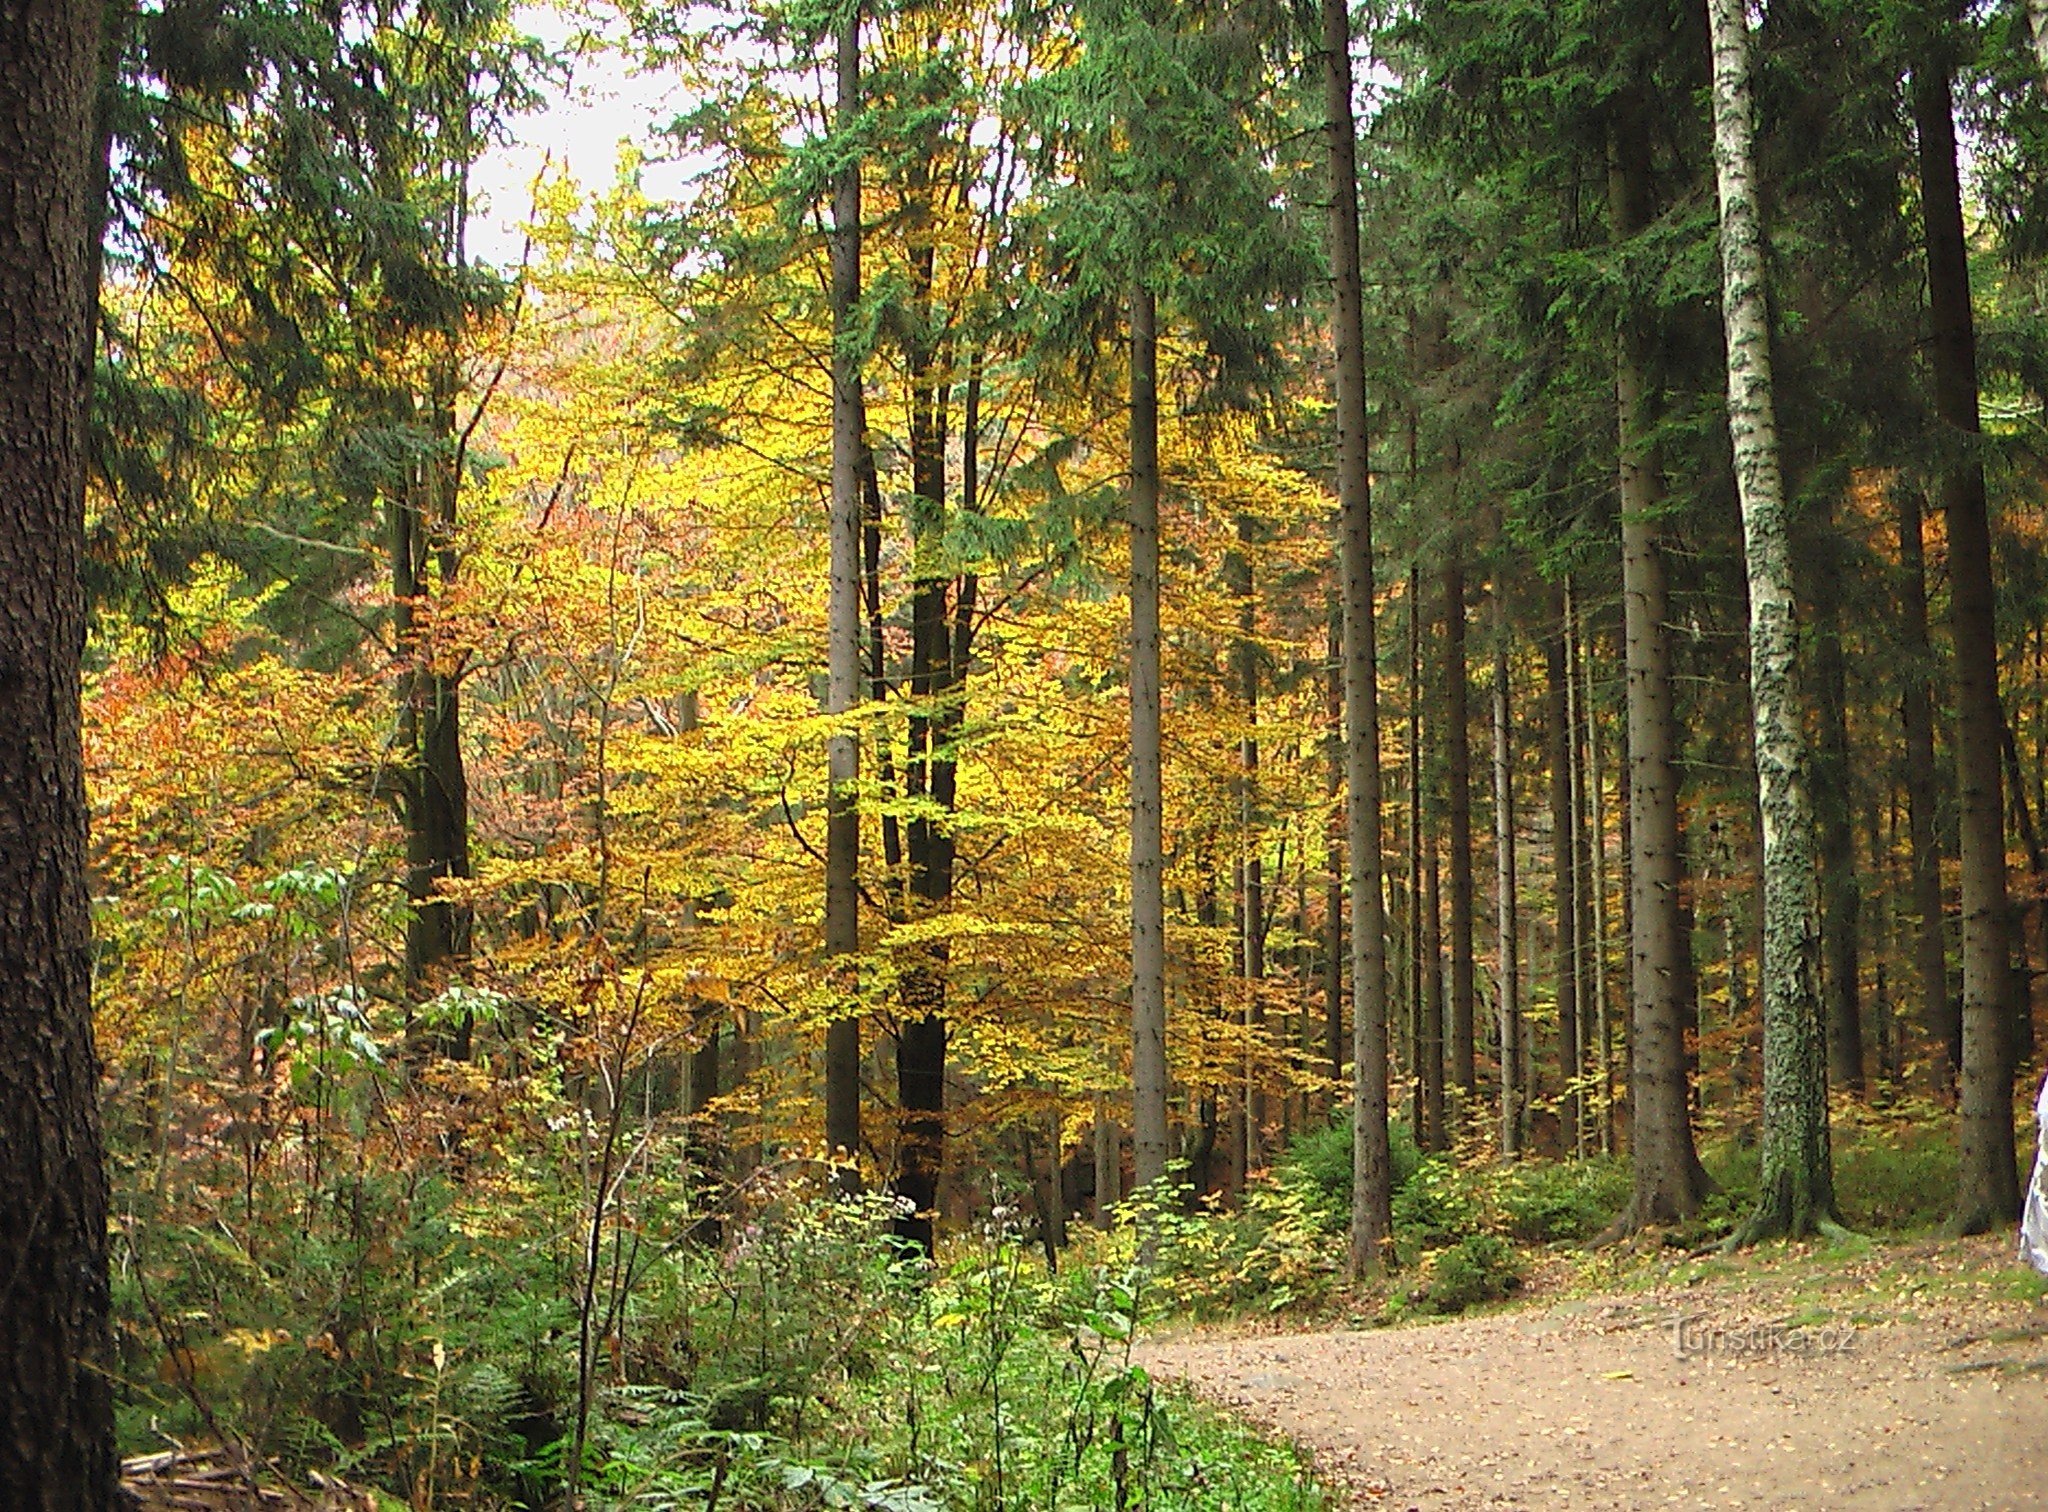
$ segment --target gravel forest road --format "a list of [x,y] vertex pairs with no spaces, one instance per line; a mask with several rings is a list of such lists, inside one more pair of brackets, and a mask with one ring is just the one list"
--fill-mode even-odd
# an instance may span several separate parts
[[1596,1299],[1532,1302],[1512,1311],[1425,1325],[1291,1336],[1200,1337],[1147,1342],[1140,1363],[1306,1448],[1331,1482],[1350,1489],[1360,1507],[1437,1509],[1714,1507],[1928,1509],[2048,1507],[2048,1299],[2027,1296],[2003,1240],[1886,1248],[1815,1275],[1811,1251],[1774,1270],[1767,1254],[1732,1275]]

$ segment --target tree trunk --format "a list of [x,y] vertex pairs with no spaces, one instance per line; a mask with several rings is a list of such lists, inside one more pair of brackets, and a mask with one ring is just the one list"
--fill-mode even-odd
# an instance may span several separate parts
[[1949,991],[1936,812],[1936,777],[1930,683],[1931,649],[1928,633],[1921,496],[1903,481],[1894,487],[1900,563],[1900,634],[1902,657],[1902,712],[1912,895],[1917,921],[1913,952],[1923,1007],[1923,1027],[1935,1049],[1934,1080],[1936,1093],[1945,1094],[1955,1086],[1962,1062],[1961,1021],[1957,1003]]
[[1798,1237],[1836,1224],[1818,976],[1818,930],[1812,811],[1806,784],[1808,756],[1797,685],[1797,634],[1789,528],[1778,455],[1760,215],[1754,178],[1753,125],[1745,0],[1710,0],[1716,169],[1719,194],[1730,434],[1742,514],[1750,609],[1751,692],[1763,835],[1765,886],[1765,956],[1763,968],[1765,1044],[1762,1166],[1758,1207],[1734,1237],[1744,1243],[1778,1233]]
[[1141,1192],[1163,1177],[1167,1159],[1167,1087],[1162,805],[1159,586],[1159,475],[1156,312],[1153,293],[1141,284],[1132,289],[1130,312],[1130,496],[1129,500],[1131,653],[1130,684],[1131,710],[1131,875],[1134,1185]]
[[[1423,1066],[1426,990],[1424,900],[1425,836],[1428,830],[1422,709],[1423,667],[1419,566],[1411,563],[1408,579],[1407,779],[1408,795],[1406,889],[1403,938],[1405,942],[1405,972],[1399,976],[1407,992],[1405,1023],[1406,1057],[1412,1080],[1409,1122],[1414,1140],[1425,1150],[1436,1148],[1435,1124],[1431,1114],[1431,1080]],[[1441,1110],[1441,1085],[1439,1068],[1435,1106]]]
[[1928,273],[1931,363],[1936,414],[1944,430],[1943,503],[1947,519],[1955,687],[1962,925],[1962,1119],[1958,1200],[1951,1224],[1960,1233],[1977,1233],[2016,1216],[2019,1211],[2008,1034],[2013,988],[2009,948],[2000,749],[2003,718],[1998,689],[1995,601],[1983,467],[1975,448],[1979,425],[1974,327],[1947,62],[1929,57],[1914,73],[1912,99],[1918,138]]
[[1827,1041],[1830,1083],[1861,1098],[1865,1089],[1860,986],[1860,891],[1854,863],[1853,824],[1854,803],[1847,723],[1847,680],[1835,564],[1825,562],[1818,576],[1824,580],[1816,593],[1819,623],[1814,641],[1818,691],[1820,743],[1818,769],[1820,852],[1823,898],[1821,923]]
[[[933,291],[936,251],[929,201],[929,161],[938,144],[927,139],[924,154],[910,165],[910,308],[904,337],[912,492],[907,507],[912,565],[910,707],[903,783],[912,808],[904,833],[909,867],[910,917],[914,923],[944,912],[952,903],[956,849],[951,819],[956,797],[956,762],[951,743],[959,725],[965,670],[954,652],[972,626],[955,624],[948,610],[952,571],[946,550],[948,397],[934,334]],[[895,1233],[930,1256],[944,1152],[949,947],[942,937],[912,946],[899,985],[900,1024],[896,1049],[898,1108],[897,1168],[892,1188],[908,1211],[895,1222]],[[978,444],[971,432],[963,440],[963,450]],[[977,503],[963,494],[963,510]]]
[[1572,577],[1568,573],[1563,580],[1563,636],[1565,660],[1567,748],[1570,774],[1574,998],[1578,1011],[1573,1033],[1582,1088],[1576,1099],[1575,1155],[1583,1159],[1588,1152],[1588,1129],[1592,1111],[1590,1104],[1592,1036],[1590,1030],[1594,989],[1591,913],[1591,845],[1588,833],[1587,754],[1591,744],[1589,716],[1584,700],[1582,628]]
[[1353,1278],[1378,1273],[1391,1261],[1391,1191],[1387,1115],[1387,1019],[1378,720],[1368,430],[1349,9],[1343,0],[1321,0],[1327,140],[1331,182],[1329,241],[1332,268],[1339,510],[1339,551],[1344,609],[1344,655],[1346,802],[1352,932],[1354,1166],[1350,1266]]
[[1522,1033],[1518,961],[1517,880],[1512,728],[1512,694],[1508,652],[1509,620],[1502,586],[1496,578],[1493,679],[1493,786],[1495,807],[1497,1007],[1499,1024],[1500,1142],[1503,1155],[1516,1156],[1522,1149],[1521,1046]]
[[1323,983],[1326,1053],[1331,1081],[1341,1084],[1347,1051],[1343,997],[1344,924],[1343,909],[1345,815],[1341,800],[1345,763],[1343,685],[1344,673],[1342,605],[1339,596],[1332,594],[1328,607],[1325,717],[1329,733],[1326,739],[1325,793],[1328,809],[1326,844],[1328,859],[1325,892]]
[[1449,1079],[1469,1100],[1476,1091],[1475,1051],[1474,892],[1472,856],[1469,683],[1466,649],[1465,575],[1460,548],[1454,541],[1442,577],[1446,692],[1445,731],[1448,788],[1447,803],[1450,895],[1449,926],[1450,932]]
[[1422,1088],[1422,1118],[1417,1132],[1419,1145],[1426,1150],[1448,1149],[1445,1115],[1445,1014],[1440,862],[1435,833],[1426,833],[1423,840],[1424,864],[1420,901],[1423,923],[1420,961],[1421,1011],[1416,1047],[1416,1060]]
[[1612,1153],[1614,1137],[1613,1031],[1608,992],[1608,948],[1606,812],[1600,719],[1595,698],[1594,659],[1582,608],[1579,623],[1582,699],[1585,715],[1587,792],[1586,821],[1590,867],[1588,894],[1590,902],[1589,983],[1592,996],[1591,1035],[1588,1059],[1596,1058],[1599,1147],[1603,1154]]
[[1096,1223],[1104,1229],[1110,1228],[1115,1204],[1120,1201],[1121,1153],[1121,1134],[1111,1116],[1111,1107],[1107,1094],[1095,1094],[1092,1143],[1095,1187]]
[[1262,1162],[1264,1130],[1270,1113],[1257,1069],[1258,1050],[1264,1045],[1265,1015],[1261,984],[1266,976],[1265,892],[1258,794],[1260,750],[1257,732],[1259,684],[1256,583],[1250,554],[1254,522],[1242,514],[1237,521],[1238,550],[1232,555],[1231,588],[1238,601],[1238,635],[1233,651],[1246,730],[1239,744],[1238,816],[1241,844],[1238,947],[1246,988],[1246,1029],[1252,1050],[1242,1091],[1242,1149],[1239,1169],[1247,1173]]
[[[2001,719],[2001,734],[2006,776],[2010,788],[2012,817],[2028,859],[2031,897],[2025,909],[2034,919],[2036,945],[2044,970],[2048,970],[2048,883],[2048,851],[2036,826],[2026,791],[2016,740],[2010,722]],[[2010,1055],[2014,1067],[2027,1066],[2034,1052],[2032,984],[2036,974],[2025,964],[2026,934],[2015,919],[2015,934],[2020,954],[2018,979],[2015,986]]]
[[2038,67],[2041,73],[2044,87],[2048,87],[2048,0],[2026,0],[2030,34]]
[[1544,642],[1546,678],[1546,728],[1550,782],[1554,932],[1553,971],[1558,1032],[1560,1144],[1567,1150],[1577,1150],[1582,1130],[1582,1113],[1578,1082],[1580,1071],[1577,926],[1579,917],[1576,878],[1577,845],[1573,786],[1570,678],[1567,666],[1564,605],[1561,592],[1553,590]]
[[[1626,1224],[1635,1227],[1690,1218],[1703,1198],[1691,1123],[1684,1032],[1690,937],[1683,925],[1680,813],[1668,590],[1660,518],[1665,490],[1656,437],[1659,404],[1648,374],[1653,332],[1633,317],[1618,332],[1616,364],[1626,712],[1624,791],[1631,1021],[1626,1079],[1630,1102],[1632,1193]],[[1633,117],[1625,115],[1610,126],[1609,205],[1616,238],[1638,234],[1651,219],[1647,144]]]
[[[836,1180],[846,1191],[859,1187],[860,1123],[860,1028],[853,958],[859,951],[858,886],[860,819],[858,803],[859,737],[847,724],[860,698],[863,399],[855,320],[861,284],[860,173],[858,161],[849,161],[835,184],[831,246],[831,295],[834,329],[829,559],[827,712],[841,723],[828,738],[828,795],[823,946],[842,1011],[827,1024],[825,1050],[825,1147],[836,1163]],[[854,130],[861,109],[859,40],[861,5],[850,6],[837,38],[835,130],[843,136]]]
[[23,0],[0,11],[0,368],[0,623],[0,700],[9,734],[0,744],[0,1101],[0,1450],[0,1481],[8,1505],[30,1512],[111,1507],[117,1494],[106,1246],[108,1194],[103,1169],[91,1003],[91,941],[86,862],[87,813],[80,728],[80,661],[87,621],[80,576],[94,277],[94,113],[101,6],[79,0]]

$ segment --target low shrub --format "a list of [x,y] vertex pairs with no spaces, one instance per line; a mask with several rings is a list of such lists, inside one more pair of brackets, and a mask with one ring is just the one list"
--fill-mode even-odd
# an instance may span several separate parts
[[1489,1233],[1474,1233],[1431,1257],[1425,1291],[1413,1300],[1428,1311],[1441,1314],[1453,1314],[1482,1303],[1504,1299],[1519,1288],[1524,1274],[1519,1256],[1505,1238]]
[[1580,1161],[1528,1161],[1494,1167],[1487,1178],[1492,1207],[1498,1211],[1500,1226],[1514,1239],[1531,1244],[1583,1240],[1601,1233],[1625,1207],[1631,1195],[1631,1175],[1625,1158],[1596,1155]]

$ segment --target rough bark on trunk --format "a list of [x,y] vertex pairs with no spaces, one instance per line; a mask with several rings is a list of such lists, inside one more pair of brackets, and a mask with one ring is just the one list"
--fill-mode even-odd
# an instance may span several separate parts
[[87,621],[80,574],[94,278],[93,119],[101,7],[86,0],[23,0],[0,11],[0,380],[0,702],[8,732],[0,747],[0,1116],[0,1482],[7,1504],[31,1512],[111,1507],[117,1494],[106,1247],[107,1209],[91,1016],[91,947],[86,865],[87,814],[80,727],[80,660]]
[[1159,477],[1156,309],[1152,292],[1141,283],[1131,293],[1129,433],[1131,477],[1129,502],[1131,654],[1130,681],[1131,715],[1131,878],[1134,1185],[1141,1192],[1163,1177],[1168,1155],[1162,802],[1159,586]]
[[1332,269],[1339,511],[1338,530],[1344,616],[1345,753],[1348,866],[1352,913],[1353,1077],[1354,1152],[1350,1268],[1353,1277],[1379,1273],[1389,1262],[1392,1232],[1387,1103],[1387,1017],[1376,655],[1373,616],[1373,564],[1357,176],[1349,11],[1345,0],[1321,0],[1327,142],[1331,185],[1329,238]]
[[1750,607],[1750,680],[1763,835],[1765,898],[1763,978],[1765,1041],[1762,1165],[1758,1206],[1730,1241],[1741,1244],[1777,1234],[1800,1236],[1836,1225],[1818,970],[1818,928],[1812,808],[1807,789],[1808,754],[1797,685],[1797,633],[1788,521],[1778,454],[1760,214],[1754,174],[1753,125],[1745,0],[1710,0],[1715,154],[1719,203],[1730,434],[1741,506]]
[[1474,897],[1472,858],[1469,683],[1466,649],[1465,573],[1460,549],[1454,541],[1443,573],[1444,661],[1446,689],[1445,730],[1448,794],[1450,1000],[1448,1042],[1448,1079],[1469,1099],[1476,1090],[1475,1047]]
[[[1629,318],[1617,333],[1616,364],[1626,726],[1623,791],[1631,1020],[1627,1080],[1630,1102],[1632,1195],[1626,1223],[1635,1227],[1690,1218],[1702,1200],[1690,1113],[1684,1034],[1689,933],[1683,928],[1680,799],[1667,576],[1662,546],[1663,472],[1657,441],[1658,399],[1649,377],[1652,334],[1639,318]],[[1635,236],[1649,224],[1651,188],[1646,142],[1635,120],[1625,113],[1610,126],[1609,209],[1615,238]]]
[[1918,141],[1928,275],[1931,364],[1936,415],[1946,433],[1941,495],[1947,519],[1955,689],[1962,928],[1962,1068],[1959,1190],[1951,1227],[1973,1234],[2016,1216],[2019,1211],[2008,1034],[2012,992],[2000,746],[2003,718],[1998,689],[1995,601],[1983,467],[1975,448],[1979,428],[1975,338],[1947,61],[1928,57],[1916,70],[1911,91]]
[[[833,320],[831,481],[829,502],[828,715],[848,721],[860,699],[863,404],[855,316],[861,284],[860,165],[852,160],[842,171],[834,191],[831,248],[831,297]],[[859,1186],[860,1122],[860,1025],[852,960],[859,950],[858,891],[860,820],[858,804],[859,736],[843,723],[827,738],[828,785],[823,948],[842,1010],[828,1022],[825,1040],[825,1145],[843,1190]],[[854,129],[860,109],[860,5],[851,5],[837,37],[835,130],[844,135]]]
[[1902,482],[1894,486],[1900,565],[1901,716],[1905,750],[1905,771],[1912,894],[1916,920],[1914,959],[1921,994],[1924,1031],[1937,1051],[1933,1068],[1936,1093],[1952,1091],[1961,1065],[1961,1022],[1957,1002],[1949,991],[1938,836],[1936,826],[1936,776],[1930,679],[1931,649],[1928,632],[1922,500],[1916,489]]

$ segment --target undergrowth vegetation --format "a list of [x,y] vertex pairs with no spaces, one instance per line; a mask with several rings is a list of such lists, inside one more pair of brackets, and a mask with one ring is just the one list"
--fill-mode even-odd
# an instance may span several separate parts
[[[1237,1207],[1224,1211],[1193,1203],[1185,1192],[1146,1209],[1143,1222],[1157,1235],[1160,1289],[1183,1315],[1218,1319],[1245,1312],[1314,1312],[1339,1307],[1388,1323],[1412,1316],[1453,1313],[1515,1295],[1542,1250],[1575,1250],[1604,1236],[1630,1200],[1631,1179],[1626,1157],[1596,1154],[1570,1160],[1533,1158],[1501,1163],[1483,1150],[1424,1153],[1404,1122],[1391,1126],[1396,1275],[1380,1296],[1353,1296],[1342,1289],[1352,1179],[1350,1125],[1340,1121],[1298,1134],[1272,1169],[1249,1185]],[[1923,1235],[1941,1225],[1954,1187],[1957,1157],[1951,1121],[1931,1100],[1907,1098],[1878,1106],[1844,1099],[1832,1110],[1836,1184],[1844,1216],[1853,1229],[1876,1237]],[[1729,1234],[1755,1203],[1759,1156],[1744,1130],[1716,1130],[1703,1140],[1700,1155],[1715,1185],[1697,1220],[1664,1233],[1663,1242],[1688,1248],[1709,1246]]]
[[339,1174],[313,1213],[268,1212],[274,1232],[223,1224],[163,1225],[129,1249],[118,1279],[127,1372],[124,1432],[131,1449],[202,1439],[236,1440],[287,1471],[336,1473],[415,1505],[556,1506],[569,1486],[591,1507],[722,1507],[738,1512],[854,1507],[882,1512],[1120,1507],[1305,1512],[1328,1504],[1300,1459],[1152,1380],[1131,1356],[1137,1322],[1150,1301],[1129,1240],[1097,1240],[1098,1261],[1049,1273],[1004,1209],[933,1268],[893,1237],[890,1199],[833,1197],[809,1176],[761,1177],[736,1198],[722,1224],[677,1202],[580,1235],[571,1193],[536,1182],[517,1205],[364,1167]]

